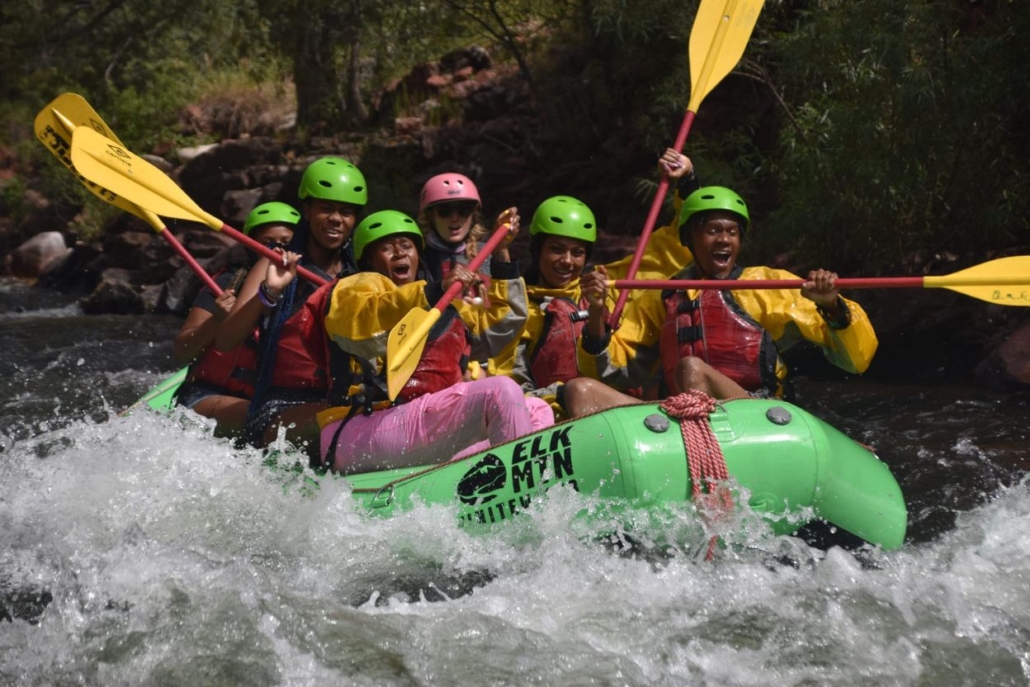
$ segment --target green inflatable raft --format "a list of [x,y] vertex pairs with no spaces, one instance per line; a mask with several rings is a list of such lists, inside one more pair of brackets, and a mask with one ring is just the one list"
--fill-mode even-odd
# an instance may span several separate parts
[[[456,462],[346,476],[355,498],[368,512],[385,516],[418,502],[456,505],[461,521],[468,526],[491,526],[509,520],[559,483],[621,506],[647,509],[690,500],[691,486],[687,457],[679,421],[668,416],[656,402],[617,408],[547,428]],[[871,451],[803,409],[781,400],[740,399],[722,403],[707,417],[733,481],[747,491],[749,507],[767,518],[775,534],[791,534],[801,526],[796,518],[778,517],[785,514],[806,512],[884,549],[897,549],[904,543],[908,515],[901,489],[885,464]],[[157,410],[168,409],[182,371],[139,400]]]

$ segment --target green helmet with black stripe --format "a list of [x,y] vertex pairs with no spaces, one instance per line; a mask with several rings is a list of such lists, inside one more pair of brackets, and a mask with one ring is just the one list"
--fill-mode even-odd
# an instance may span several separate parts
[[727,211],[739,216],[739,220],[741,235],[746,234],[750,222],[748,209],[742,198],[735,192],[728,188],[719,186],[710,186],[700,188],[691,193],[684,201],[680,211],[679,223],[682,237],[682,229],[694,215],[715,211]]
[[377,240],[390,236],[402,234],[411,236],[420,249],[424,247],[423,234],[417,223],[407,215],[399,211],[385,210],[373,213],[361,221],[354,231],[352,240],[355,259],[360,260],[366,248]]
[[274,223],[287,225],[295,228],[299,223],[301,216],[297,210],[288,204],[277,202],[269,202],[256,206],[247,217],[243,229],[244,234],[249,235],[254,230],[264,225]]
[[554,196],[542,202],[534,213],[530,230],[530,236],[535,237],[540,234],[546,234],[577,239],[592,244],[596,242],[597,234],[597,224],[593,213],[587,205],[575,198],[568,196]]
[[367,186],[364,176],[356,166],[342,158],[334,157],[324,157],[310,164],[303,173],[298,193],[300,200],[313,198],[363,207],[367,204]]

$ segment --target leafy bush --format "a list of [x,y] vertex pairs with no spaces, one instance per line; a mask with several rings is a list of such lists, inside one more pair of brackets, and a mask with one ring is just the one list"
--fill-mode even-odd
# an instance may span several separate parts
[[1030,191],[1025,162],[1027,150],[1027,106],[1012,94],[1025,92],[1029,84],[1026,70],[1028,14],[1011,4],[998,3],[995,14],[973,23],[967,8],[952,2],[897,3],[891,0],[865,0],[861,2],[831,3],[806,15],[800,29],[783,37],[778,45],[784,91],[795,106],[792,122],[783,124],[776,168],[781,206],[768,223],[782,245],[794,247],[814,261],[849,270],[865,265],[895,265],[915,254],[980,251],[1028,241],[1027,206]]

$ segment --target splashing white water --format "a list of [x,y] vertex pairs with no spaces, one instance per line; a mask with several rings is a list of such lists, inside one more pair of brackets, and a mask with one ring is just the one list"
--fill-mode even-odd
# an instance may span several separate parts
[[[103,423],[81,421],[13,443],[0,461],[0,589],[8,600],[49,593],[52,597],[0,626],[0,681],[7,683],[316,685],[321,684],[703,684],[708,685],[1025,684],[1030,676],[1030,487],[1023,482],[960,518],[957,528],[937,541],[889,553],[815,552],[792,538],[772,538],[745,518],[741,536],[709,563],[677,548],[651,549],[640,555],[620,555],[569,523],[584,503],[580,496],[557,489],[528,514],[489,535],[473,535],[458,527],[452,509],[420,506],[387,520],[367,517],[354,509],[345,480],[328,477],[315,487],[285,461],[271,468],[260,453],[211,438],[209,425],[190,413],[166,416],[142,412]],[[672,531],[700,527],[685,508],[682,521],[664,524]]]

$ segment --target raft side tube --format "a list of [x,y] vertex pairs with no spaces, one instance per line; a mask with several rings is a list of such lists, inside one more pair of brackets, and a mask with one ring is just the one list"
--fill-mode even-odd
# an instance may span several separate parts
[[155,411],[166,412],[173,410],[175,406],[175,396],[179,388],[185,381],[189,371],[189,367],[183,367],[162,380],[131,405],[120,413],[120,415],[127,415],[133,410],[143,406],[146,406]]
[[[812,507],[818,479],[818,447],[810,426],[795,419],[797,407],[778,400],[742,399],[721,403],[711,415],[711,425],[722,450],[729,474],[738,484],[749,492],[748,505],[754,511],[775,516],[798,512],[805,507]],[[782,535],[791,534],[804,524],[797,518],[772,517],[767,519],[773,531]]]
[[[752,493],[748,504],[759,512],[778,513],[810,506],[820,518],[884,549],[901,547],[907,525],[907,511],[900,488],[887,467],[874,453],[807,411],[785,401],[748,399],[723,403],[726,412],[730,414],[736,438],[720,436],[719,423],[713,422],[730,474]],[[785,520],[775,520],[771,523],[776,533],[791,534],[801,525]]]
[[[397,508],[409,508],[415,499],[428,503],[458,504],[461,520],[471,523],[499,523],[529,505],[533,498],[558,484],[567,484],[581,492],[643,508],[663,503],[679,503],[690,499],[691,484],[679,425],[653,403],[617,408],[548,428],[462,460],[440,466],[423,466],[346,476],[360,505],[373,514],[389,515]],[[902,546],[907,526],[907,511],[900,488],[887,467],[871,452],[820,419],[798,407],[780,400],[743,399],[721,403],[709,418],[732,478],[750,492],[749,506],[759,513],[778,514],[811,506],[819,517],[887,550]],[[175,393],[189,371],[184,367],[158,384],[126,412],[144,404],[157,410],[171,410]],[[802,523],[782,518],[769,518],[774,533],[792,534]]]
[[631,482],[633,477],[621,469],[621,458],[629,450],[620,422],[613,423],[609,414],[599,414],[541,430],[521,438],[454,462],[435,467],[424,467],[349,475],[347,479],[356,491],[354,495],[364,507],[377,514],[387,515],[397,508],[406,508],[414,498],[425,503],[458,504],[459,517],[464,523],[491,524],[502,522],[529,506],[534,499],[556,485],[563,484],[581,492],[599,495],[604,498],[623,497],[627,494],[627,476]]
[[[618,408],[548,428],[456,462],[430,469],[414,468],[348,476],[359,502],[372,513],[387,515],[397,508],[407,508],[414,498],[426,503],[458,504],[459,518],[466,524],[494,525],[512,518],[550,488],[561,483],[587,494],[639,508],[689,501],[691,492],[686,455],[678,421],[668,419],[655,403]],[[896,480],[874,454],[800,408],[781,401],[743,400],[724,403],[712,415],[712,426],[733,480],[750,493],[749,506],[758,513],[779,514],[811,507],[817,516],[883,548],[897,548],[903,540],[907,515]],[[776,534],[791,534],[805,523],[797,518],[767,518]]]
[[898,549],[903,545],[907,528],[907,509],[901,489],[888,467],[872,452],[854,441],[835,428],[806,413],[808,420],[815,425],[823,446],[819,452],[820,471],[813,505],[822,518],[869,542],[880,545],[885,550]]

